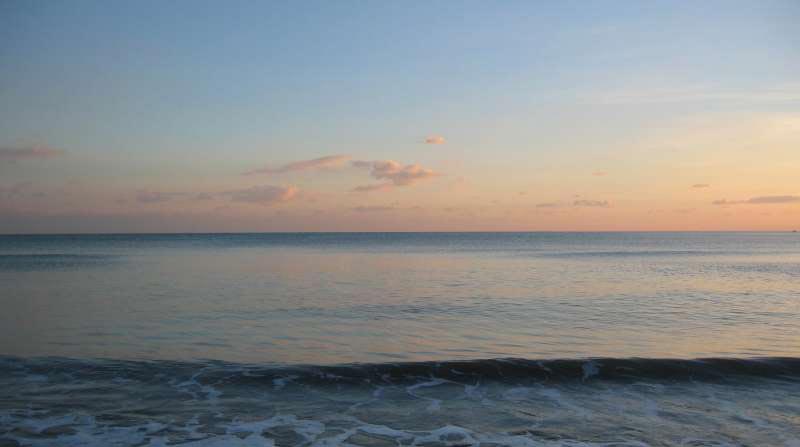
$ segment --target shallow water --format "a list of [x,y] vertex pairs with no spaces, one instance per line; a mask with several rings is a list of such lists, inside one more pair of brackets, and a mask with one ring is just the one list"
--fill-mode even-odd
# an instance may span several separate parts
[[120,445],[257,446],[286,445],[433,446],[477,445],[548,446],[689,446],[768,445],[797,446],[800,423],[800,359],[682,361],[678,360],[620,360],[610,359],[547,361],[498,360],[428,363],[346,365],[331,367],[297,366],[269,367],[217,362],[80,361],[61,359],[24,360],[9,357],[0,363],[0,422],[5,428],[0,437],[27,445],[111,446]]
[[[117,235],[95,236],[0,236],[0,403],[0,445],[246,445],[595,445],[640,446],[800,445],[800,235],[787,233],[518,233],[370,234]],[[712,357],[742,360],[733,362],[689,360]],[[537,359],[567,359],[540,365]]]

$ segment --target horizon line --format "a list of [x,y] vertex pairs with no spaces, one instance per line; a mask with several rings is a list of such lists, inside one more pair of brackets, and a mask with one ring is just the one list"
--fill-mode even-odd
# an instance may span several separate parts
[[331,234],[509,234],[564,233],[574,234],[619,233],[774,233],[779,234],[800,232],[798,229],[778,230],[744,230],[594,230],[590,231],[582,230],[474,230],[448,231],[444,230],[422,231],[223,231],[201,232],[76,232],[6,233],[0,232],[0,237],[15,236],[108,236],[161,235],[165,236],[173,235],[268,235]]

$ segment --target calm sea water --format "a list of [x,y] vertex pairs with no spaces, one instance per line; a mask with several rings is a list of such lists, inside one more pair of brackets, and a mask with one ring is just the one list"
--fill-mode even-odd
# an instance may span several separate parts
[[791,233],[373,233],[365,234],[279,234],[0,236],[0,446],[9,445],[427,445],[644,446],[800,445],[800,235]]

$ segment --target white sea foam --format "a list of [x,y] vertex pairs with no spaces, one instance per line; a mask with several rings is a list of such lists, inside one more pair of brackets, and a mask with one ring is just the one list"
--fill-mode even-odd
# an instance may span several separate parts
[[585,380],[600,373],[599,365],[593,361],[588,361],[583,363],[582,367],[583,373],[583,379]]
[[294,375],[289,375],[284,377],[273,379],[273,385],[276,390],[279,390],[284,388],[289,383],[294,380],[298,378],[298,376]]
[[[408,447],[497,445],[527,447],[635,447],[648,445],[678,447],[760,446],[799,447],[795,422],[799,414],[797,380],[751,379],[729,382],[686,380],[679,381],[648,378],[648,382],[598,379],[585,382],[570,364],[570,380],[531,379],[518,374],[504,379],[477,377],[472,373],[445,377],[393,374],[393,381],[351,379],[347,371],[327,382],[318,374],[304,375],[302,369],[271,371],[255,377],[227,368],[205,367],[199,372],[183,365],[170,375],[169,366],[156,373],[136,368],[127,376],[123,368],[113,368],[104,376],[102,370],[72,368],[74,380],[61,373],[47,373],[51,379],[47,384],[23,380],[24,374],[0,376],[8,386],[0,388],[0,445],[9,439],[31,447],[72,446],[177,446],[202,447],[233,446],[258,447],[293,444],[316,446],[395,445]],[[114,396],[112,401],[97,399],[100,392]]]

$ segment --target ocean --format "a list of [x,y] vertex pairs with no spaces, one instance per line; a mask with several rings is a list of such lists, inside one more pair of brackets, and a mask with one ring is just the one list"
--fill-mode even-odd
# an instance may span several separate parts
[[800,235],[795,233],[302,233],[290,234],[52,235],[0,236],[0,446],[573,446],[800,446]]

